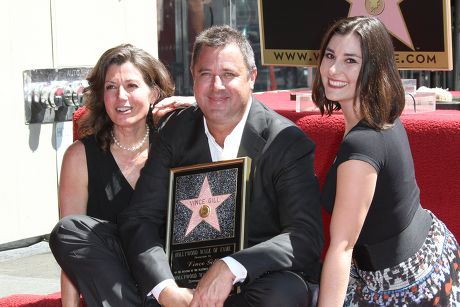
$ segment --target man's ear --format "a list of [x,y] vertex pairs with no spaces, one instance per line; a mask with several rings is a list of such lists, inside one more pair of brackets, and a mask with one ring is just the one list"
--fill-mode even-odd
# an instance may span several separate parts
[[192,79],[192,82],[194,82],[194,74],[193,69],[190,65],[190,71]]
[[253,68],[249,73],[249,79],[250,77],[249,83],[250,81],[250,87],[252,91],[254,88],[255,82],[257,75],[257,68]]

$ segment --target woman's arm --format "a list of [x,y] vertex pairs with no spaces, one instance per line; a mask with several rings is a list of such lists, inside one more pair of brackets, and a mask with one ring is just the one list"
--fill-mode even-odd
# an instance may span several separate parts
[[88,177],[85,148],[82,142],[76,141],[67,149],[64,155],[61,170],[59,182],[58,197],[60,217],[76,214],[86,214],[88,195]]
[[365,162],[357,160],[349,160],[339,165],[337,172],[337,186],[336,197],[330,225],[330,244],[327,251],[321,276],[319,307],[343,306],[349,278],[351,260],[353,248],[358,238],[370,206],[375,190],[377,178],[377,172],[371,165]]
[[76,307],[80,306],[80,297],[79,292],[73,284],[68,278],[66,274],[62,271],[61,272],[61,302],[63,307]]
[[[77,141],[68,147],[64,155],[61,169],[58,196],[60,217],[76,214],[86,214],[88,195],[88,177],[86,159],[86,155],[84,145],[79,141]],[[62,270],[61,275],[61,301],[63,307],[78,307],[80,302],[80,295],[78,290],[68,278]]]

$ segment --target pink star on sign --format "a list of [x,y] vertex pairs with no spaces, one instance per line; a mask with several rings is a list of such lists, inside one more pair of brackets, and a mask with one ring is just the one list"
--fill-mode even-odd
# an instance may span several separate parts
[[413,50],[414,50],[413,44],[401,11],[399,5],[403,0],[345,0],[350,3],[349,17],[356,16],[374,16],[384,23],[390,33],[403,43]]
[[231,194],[218,195],[214,196],[212,195],[207,176],[205,178],[198,197],[193,199],[181,200],[180,202],[192,211],[192,216],[190,219],[189,224],[187,228],[185,236],[187,236],[200,222],[204,221],[220,232],[220,227],[216,210]]

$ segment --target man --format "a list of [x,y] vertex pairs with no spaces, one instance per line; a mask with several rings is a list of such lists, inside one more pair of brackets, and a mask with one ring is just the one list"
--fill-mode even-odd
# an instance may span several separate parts
[[[171,114],[165,121],[151,148],[150,155],[138,181],[130,207],[119,216],[118,223],[124,250],[130,269],[143,297],[153,295],[162,306],[263,306],[307,306],[312,299],[314,285],[318,280],[323,239],[319,195],[319,186],[313,170],[314,145],[301,130],[291,122],[272,111],[251,96],[257,74],[253,51],[249,43],[241,33],[227,26],[218,26],[206,30],[197,37],[194,45],[191,68],[197,105]],[[166,211],[170,168],[234,158],[247,155],[252,159],[248,210],[248,248],[215,262],[199,282],[195,292],[176,286],[164,250]],[[229,295],[235,282],[242,286],[239,294]]]

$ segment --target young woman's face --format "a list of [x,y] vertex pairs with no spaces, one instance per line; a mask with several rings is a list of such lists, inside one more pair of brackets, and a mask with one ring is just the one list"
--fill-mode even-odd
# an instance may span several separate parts
[[358,79],[362,64],[362,54],[360,38],[354,33],[343,35],[336,34],[332,36],[326,48],[320,67],[320,72],[322,81],[327,99],[339,102],[342,107],[348,103],[353,104]]
[[154,100],[154,92],[145,82],[139,69],[130,62],[127,62],[121,65],[113,64],[109,66],[106,74],[104,86],[104,102],[107,113],[115,125],[126,127],[141,122],[145,123],[145,119],[149,110],[149,106]]

